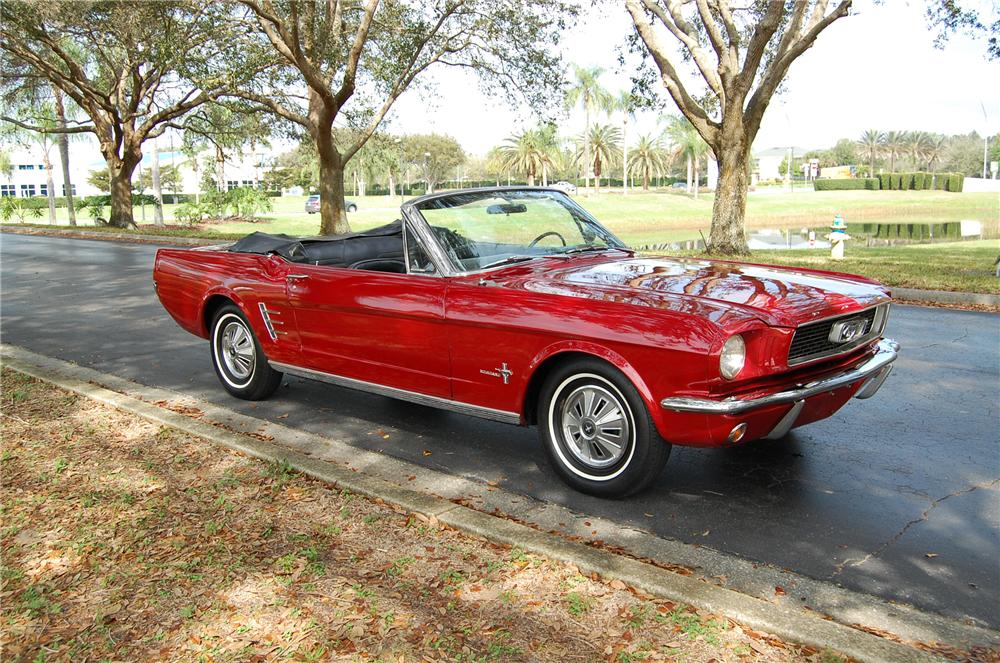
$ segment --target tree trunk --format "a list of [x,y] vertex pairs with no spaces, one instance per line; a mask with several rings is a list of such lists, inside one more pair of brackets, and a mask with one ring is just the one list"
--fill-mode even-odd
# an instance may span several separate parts
[[527,186],[534,186],[535,184],[535,178],[534,173],[529,171],[527,175]]
[[693,195],[696,200],[698,198],[699,182],[699,158],[696,152],[694,156],[693,177]]
[[351,229],[346,214],[345,196],[344,165],[340,154],[333,143],[332,126],[318,129],[315,136],[319,160],[319,186],[321,222],[320,235],[332,235],[350,233]]
[[709,243],[711,252],[732,255],[745,255],[749,253],[744,225],[747,199],[747,150],[741,146],[720,146],[715,149],[716,155],[719,159],[719,177],[715,195]]
[[[43,143],[42,148],[43,165],[46,171],[47,194],[50,224],[54,225],[57,223],[56,216],[54,181],[52,176],[50,156],[49,155],[49,145]],[[48,140],[44,135],[42,140]]]
[[543,160],[542,167],[542,187],[548,187],[547,165]]
[[141,152],[134,154],[127,154],[123,160],[115,157],[108,161],[109,170],[111,177],[110,188],[111,200],[109,225],[120,228],[136,227],[133,215],[133,207],[131,186],[133,173],[136,167],[141,160]]
[[151,167],[152,186],[154,199],[154,225],[160,227],[164,227],[164,221],[162,207],[162,192],[158,150],[155,138],[152,142],[152,147],[153,157]]
[[623,121],[623,194],[628,195],[628,153],[627,130],[627,109]]
[[225,156],[221,146],[216,145],[216,170],[218,181],[217,187],[218,191],[225,193],[228,188],[225,179]]
[[592,166],[590,158],[589,132],[590,128],[590,105],[585,100],[584,104],[585,112],[584,152],[585,175],[585,189],[590,188],[590,173]]
[[649,179],[648,172],[643,174],[643,190],[648,192],[649,188]]
[[391,173],[391,169],[388,174],[388,195],[391,197],[395,195],[395,184],[392,172]]
[[[58,146],[63,176],[64,193],[66,200],[69,223],[72,227],[76,225],[75,203],[72,188],[69,165],[69,142],[67,134],[58,134]],[[57,118],[57,127],[63,130],[66,126],[66,118],[61,89],[53,86],[53,91],[55,99],[55,107]]]
[[692,156],[690,152],[687,155],[687,171],[686,190],[688,194],[692,193],[692,179],[693,174],[692,161]]

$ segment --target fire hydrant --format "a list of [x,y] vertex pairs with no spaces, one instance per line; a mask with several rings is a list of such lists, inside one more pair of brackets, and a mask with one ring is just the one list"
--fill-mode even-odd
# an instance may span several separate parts
[[826,236],[831,245],[831,259],[840,260],[844,259],[845,247],[846,241],[852,238],[846,233],[847,224],[839,213],[835,218],[831,226],[831,232]]

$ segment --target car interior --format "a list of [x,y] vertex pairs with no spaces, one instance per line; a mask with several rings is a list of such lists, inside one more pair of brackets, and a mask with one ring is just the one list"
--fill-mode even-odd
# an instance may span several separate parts
[[344,268],[397,273],[406,273],[401,220],[392,223],[366,231],[333,237],[303,238],[280,234],[254,233],[239,240],[228,248],[233,252],[280,255],[292,262]]

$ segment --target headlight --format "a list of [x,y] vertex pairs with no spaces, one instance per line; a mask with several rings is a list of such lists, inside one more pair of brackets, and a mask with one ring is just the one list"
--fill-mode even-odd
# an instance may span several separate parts
[[720,372],[723,378],[731,380],[736,377],[744,368],[746,353],[745,343],[743,337],[737,334],[729,338],[723,346],[720,358]]

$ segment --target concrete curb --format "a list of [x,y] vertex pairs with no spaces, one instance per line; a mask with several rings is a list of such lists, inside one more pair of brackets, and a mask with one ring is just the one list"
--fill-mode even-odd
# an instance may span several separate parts
[[[362,471],[343,467],[273,443],[228,430],[144,401],[24,360],[20,349],[2,346],[4,363],[7,367],[162,425],[168,426],[245,454],[271,462],[286,462],[293,468],[315,478],[372,498],[378,498],[413,512],[435,517],[441,522],[462,531],[576,565],[585,573],[597,573],[607,578],[616,578],[646,592],[727,616],[754,629],[764,631],[787,640],[822,649],[830,648],[860,661],[943,661],[935,655],[810,614],[796,607],[782,606],[668,571],[662,568],[478,511],[437,496],[400,486]],[[981,630],[986,642],[993,640],[992,632]]]
[[[0,233],[6,233],[36,236],[51,236],[93,240],[116,241],[130,243],[155,244],[182,246],[209,246],[226,242],[230,240],[154,235],[140,235],[132,233],[120,233],[88,231],[82,228],[74,229],[56,228],[31,228],[5,225],[0,227]],[[903,288],[892,288],[893,295],[901,301],[918,304],[939,304],[1000,307],[1000,295],[946,291],[923,290]]]
[[1000,295],[946,291],[924,290],[893,287],[892,291],[893,297],[908,302],[940,304],[971,305],[981,306],[1000,307]]
[[226,242],[230,240],[189,237],[183,237],[164,235],[154,235],[119,232],[88,231],[80,228],[43,228],[6,226],[0,226],[0,233],[7,233],[21,235],[63,237],[75,239],[113,241],[133,243],[171,245],[180,246],[209,246]]

